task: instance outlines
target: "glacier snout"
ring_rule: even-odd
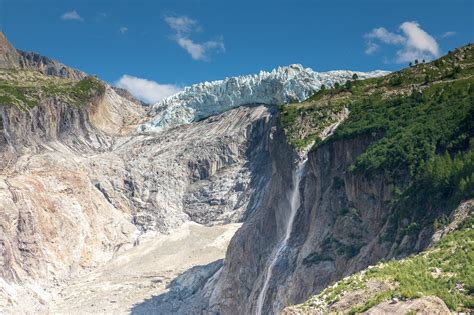
[[[182,91],[163,100],[153,105],[152,113],[153,117],[150,121],[140,126],[138,131],[157,131],[188,123],[217,114],[242,105],[255,104],[277,105],[286,103],[303,101],[320,89],[322,85],[332,87],[336,83],[344,83],[356,74],[359,79],[363,79],[385,75],[387,71],[358,72],[341,70],[325,72],[317,72],[298,64],[284,67],[279,67],[270,72],[262,71],[258,74],[233,77],[211,82],[205,82],[189,86]]]

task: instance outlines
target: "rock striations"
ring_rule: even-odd
[[[43,84],[29,86],[28,92],[38,96],[39,102],[22,107],[6,103],[0,106],[0,296],[0,308],[11,313],[46,310],[50,300],[70,278],[103,264],[118,254],[137,244],[143,236],[170,232],[188,220],[210,226],[241,221],[254,210],[259,201],[259,189],[268,182],[270,171],[268,145],[271,128],[276,124],[276,109],[261,105],[240,107],[209,119],[176,128],[167,133],[144,135],[135,134],[138,125],[147,118],[146,108],[125,93],[118,94],[114,89],[104,84],[80,104],[68,102],[68,97],[46,96]],[[29,74],[32,70],[22,68],[10,58],[11,45],[5,44],[4,72],[14,69],[16,74]],[[53,81],[67,86],[75,79],[59,77]],[[56,74],[37,68],[34,78]],[[21,92],[22,82],[8,82],[10,86],[16,84]],[[45,78],[40,82],[50,82]]]
[[[12,68],[19,67],[19,54],[16,50],[10,43],[2,32],[0,30],[0,68]]]

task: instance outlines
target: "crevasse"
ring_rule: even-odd
[[[303,101],[320,89],[322,85],[332,87],[336,82],[343,83],[352,78],[355,73],[362,79],[381,76],[389,72],[379,70],[370,72],[358,72],[342,70],[323,72],[316,72],[297,63],[286,67],[279,67],[270,72],[262,71],[257,74],[232,77],[221,80],[196,84],[187,87],[182,91],[164,99],[153,105],[152,110],[153,119],[138,127],[138,131],[158,131],[199,120],[228,110],[242,105],[257,104],[277,105],[292,102]]]

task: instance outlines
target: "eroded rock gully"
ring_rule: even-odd
[[[189,220],[208,226],[238,222],[253,212],[260,196],[258,190],[268,182],[270,171],[268,143],[275,121],[274,109],[258,105],[238,108],[208,119],[160,133],[135,134],[136,125],[146,118],[145,108],[121,96],[108,87],[103,95],[98,95],[88,104],[81,107],[73,107],[53,99],[45,99],[37,107],[26,112],[7,106],[0,106],[0,153],[1,157],[0,190],[0,307],[7,312],[44,311],[68,281],[102,265],[157,233],[169,233]]]

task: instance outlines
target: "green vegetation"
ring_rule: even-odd
[[[474,78],[443,83],[434,84],[422,90],[413,89],[408,96],[397,96],[385,99],[381,93],[375,93],[360,100],[355,101],[349,106],[351,113],[349,117],[336,131],[332,139],[349,138],[362,134],[368,134],[376,140],[359,158],[355,166],[355,170],[370,175],[377,173],[383,170],[391,175],[402,175],[407,169],[410,175],[416,174],[421,162],[434,156],[438,152],[448,151],[452,153],[467,149],[474,130],[471,123],[474,116]]]
[[[370,140],[370,145],[345,172],[369,178],[382,178],[393,186],[392,199],[389,204],[392,210],[387,232],[378,241],[401,242],[404,235],[415,237],[422,230],[428,227],[438,229],[450,223],[449,215],[460,202],[474,197],[474,45],[469,45],[458,49],[431,63],[416,63],[411,67],[384,77],[365,80],[357,80],[320,91],[305,102],[281,107],[281,123],[291,144],[299,148],[310,143],[313,138],[320,139],[320,131],[335,121],[318,117],[334,116],[345,108],[349,110],[349,115],[339,126],[331,136],[314,144],[313,149],[344,139],[354,139],[360,137]],[[409,299],[430,295],[440,297],[451,310],[462,311],[474,309],[474,219],[472,214],[461,228],[445,237],[434,247],[421,254],[415,255],[399,261],[386,262],[338,282],[301,306],[304,310],[315,305],[325,311],[348,291],[365,290],[370,279],[375,279],[392,284],[384,291],[373,294],[361,304],[354,307],[349,313],[360,313],[390,298]],[[351,257],[359,252],[359,247],[340,244],[331,248],[341,255]],[[329,258],[319,253],[312,253],[305,258],[303,263],[308,266],[322,262]],[[344,183],[343,179],[333,178],[332,189],[340,189]],[[344,216],[351,214],[350,208],[345,207],[339,210],[339,215]]]
[[[392,261],[367,271],[365,279],[375,278],[388,280],[398,284],[396,288],[373,297],[361,306],[352,310],[353,313],[362,312],[383,300],[394,297],[405,299],[412,299],[424,296],[436,296],[442,299],[450,309],[458,311],[474,309],[474,298],[472,294],[474,290],[474,231],[471,226],[474,216],[470,216],[463,228],[448,235],[438,244],[433,248],[424,253],[399,261]]]
[[[411,256],[401,260],[395,260],[380,263],[376,266],[353,275],[337,282],[303,304],[296,307],[307,310],[312,304],[324,310],[339,300],[347,293],[360,289],[365,289],[369,280],[374,279],[393,284],[387,289],[368,296],[358,305],[353,306],[349,314],[361,313],[386,300],[397,298],[401,300],[413,299],[426,296],[437,296],[445,302],[449,309],[456,311],[466,311],[474,308],[474,223],[474,215],[471,215],[459,225],[458,229],[449,234],[433,247],[423,253]],[[319,257],[308,257],[308,260],[319,259]]]
[[[447,224],[447,213],[463,200],[474,196],[474,154],[473,145],[471,144],[468,150],[459,152],[452,156],[447,151],[441,155],[435,155],[425,162],[421,161],[417,176],[409,183],[405,191],[395,200],[397,207],[402,217],[412,217],[416,222],[425,216],[426,209],[431,209],[431,214],[434,221],[434,227]],[[443,214],[438,212],[439,209],[446,209]]]
[[[371,139],[371,144],[346,171],[369,177],[384,177],[388,183],[393,183],[395,197],[392,201],[392,208],[396,210],[392,222],[395,228],[400,227],[401,220],[405,218],[419,225],[403,226],[404,233],[410,234],[427,225],[442,222],[438,219],[451,211],[460,201],[474,196],[474,122],[474,45],[469,45],[458,49],[431,63],[416,63],[411,67],[380,78],[350,81],[343,85],[338,85],[331,89],[322,89],[305,102],[281,106],[281,123],[291,144],[300,149],[314,142],[313,149],[337,140],[364,137]],[[350,111],[349,115],[338,127],[331,136],[321,142],[321,131],[338,121],[344,107]],[[333,183],[335,188],[339,187],[338,183]]]
[[[281,106],[281,123],[287,134],[290,143],[299,148],[304,144],[310,144],[309,138],[318,138],[320,131],[335,121],[334,116],[341,112],[344,107],[350,109],[350,116],[338,129],[333,139],[355,136],[362,133],[381,132],[389,132],[391,138],[400,130],[413,125],[423,123],[441,112],[447,116],[446,108],[460,99],[464,104],[464,110],[467,103],[472,101],[474,65],[474,45],[469,45],[431,63],[419,64],[384,77],[350,81],[343,85],[337,85],[331,89],[323,88],[305,102]],[[374,162],[371,166],[377,168],[378,164]],[[462,95],[457,95],[458,91],[462,91]],[[419,113],[424,116],[418,119]],[[438,108],[431,108],[434,104]],[[424,106],[418,108],[420,104]]]
[[[303,264],[307,266],[320,263],[320,262],[331,261],[332,261],[332,258],[328,256],[322,255],[320,255],[316,253],[311,253],[311,254],[304,258],[303,260]]]
[[[319,96],[324,95],[326,90],[322,90],[311,98],[302,103],[285,105],[281,106],[280,121],[285,130],[290,144],[298,148],[304,148],[315,143],[319,143],[321,139],[320,135],[324,129],[339,121],[339,119],[345,107],[343,101],[339,100],[333,103],[329,101],[324,104],[315,104],[314,99]]]
[[[11,105],[16,106],[25,111],[38,105],[41,100],[46,98],[53,97],[74,106],[80,106],[85,104],[93,97],[105,91],[105,86],[100,80],[90,76],[78,81],[59,77],[47,76],[35,71],[11,69],[0,69],[0,105]]]

